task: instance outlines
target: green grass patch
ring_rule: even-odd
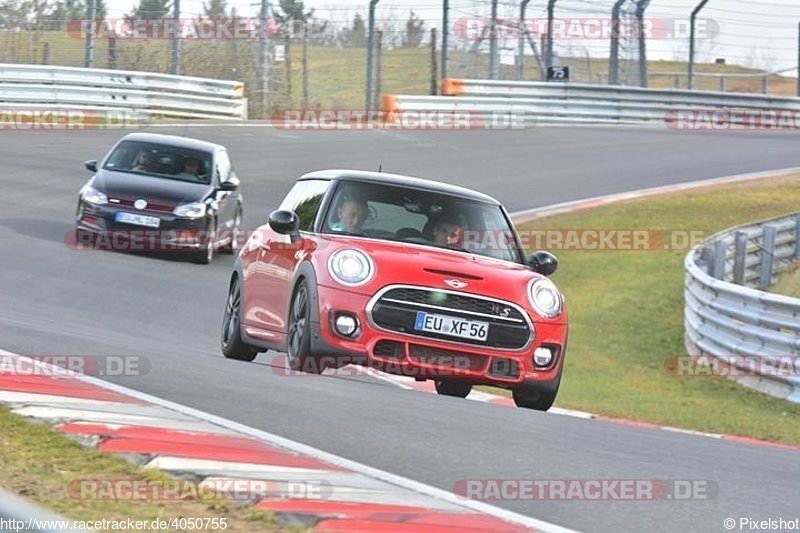
[[[770,288],[770,292],[793,297],[800,298],[800,263],[796,263],[791,266],[789,270],[783,273],[778,276],[778,281]]]
[[[794,444],[800,443],[800,406],[756,392],[723,378],[677,377],[664,369],[667,357],[685,354],[683,314],[684,259],[688,249],[646,251],[555,251],[562,265],[553,278],[567,298],[570,322],[570,339],[562,385],[556,404],[562,407],[698,430],[741,435]],[[667,195],[622,202],[575,213],[552,216],[521,225],[519,230],[564,229],[646,229],[660,231],[701,232],[705,237],[729,227],[796,211],[800,198],[800,175],[703,188]]]
[[[84,447],[45,424],[31,422],[10,412],[0,405],[0,486],[29,500],[33,501],[70,519],[86,521],[134,519],[151,522],[156,519],[189,518],[227,518],[228,531],[246,533],[256,531],[278,532],[300,530],[283,528],[275,523],[271,514],[226,502],[185,501],[177,502],[141,501],[108,501],[100,499],[81,499],[68,489],[81,480],[140,480],[157,482],[171,479],[161,472],[144,469],[111,454],[104,454]],[[179,531],[173,528],[162,531]]]

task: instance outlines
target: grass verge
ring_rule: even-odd
[[[570,342],[561,389],[556,404],[561,407],[691,429],[746,436],[800,445],[800,406],[750,390],[724,378],[678,377],[665,370],[665,359],[685,353],[683,314],[684,258],[689,249],[663,249],[649,251],[555,251],[562,265],[553,278],[567,298],[570,316]],[[543,218],[520,226],[519,230],[565,229],[646,229],[664,232],[701,232],[704,237],[732,226],[796,211],[800,198],[800,175],[726,185],[719,185],[655,197],[627,201],[583,211]],[[680,241],[682,233],[674,233]]]
[[[770,289],[770,292],[793,297],[800,298],[800,263],[796,263],[791,266],[789,270],[779,275],[778,280]]]
[[[170,502],[146,500],[120,501],[97,499],[75,499],[68,490],[70,483],[80,480],[122,480],[163,481],[171,478],[160,472],[143,469],[113,454],[105,454],[83,447],[47,425],[28,421],[0,405],[0,486],[67,518],[80,521],[119,520],[123,521],[129,519],[151,522],[156,519],[191,518],[227,518],[227,531],[244,533],[258,531],[274,532],[291,531],[276,524],[270,514],[226,502],[206,502],[192,501]],[[162,529],[158,531],[181,531],[177,529]]]

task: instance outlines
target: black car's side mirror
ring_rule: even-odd
[[[226,191],[230,191],[237,190],[240,184],[240,180],[235,175],[231,175],[228,179],[220,184],[220,190]]]
[[[277,210],[270,213],[268,223],[272,230],[279,234],[290,236],[294,243],[299,236],[299,220],[295,212],[286,210]]]
[[[89,160],[84,162],[85,168],[90,171],[93,172],[97,172],[97,161],[95,160]]]
[[[530,255],[527,260],[527,264],[532,270],[545,276],[549,276],[558,270],[558,259],[551,253],[544,251],[537,251]]]

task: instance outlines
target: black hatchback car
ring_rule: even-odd
[[[80,191],[76,217],[77,223],[76,239],[79,244],[105,245],[112,249],[132,251],[189,251],[196,262],[210,264],[216,250],[236,252],[238,248],[243,199],[239,191],[239,182],[225,146],[190,138],[157,134],[133,133],[122,138],[101,162],[87,161],[84,166],[95,174]]]

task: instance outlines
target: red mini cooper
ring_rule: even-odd
[[[502,204],[488,196],[459,187],[391,174],[331,169],[302,176],[265,225],[255,230],[242,248],[231,279],[221,335],[222,352],[227,358],[250,361],[266,349],[285,351],[290,369],[315,373],[347,364],[363,364],[386,372],[434,381],[439,394],[466,398],[476,383],[511,388],[517,406],[547,411],[552,405],[559,387],[566,350],[568,323],[563,297],[548,276],[557,269],[557,258],[546,252],[538,252],[525,259],[518,236]]]

